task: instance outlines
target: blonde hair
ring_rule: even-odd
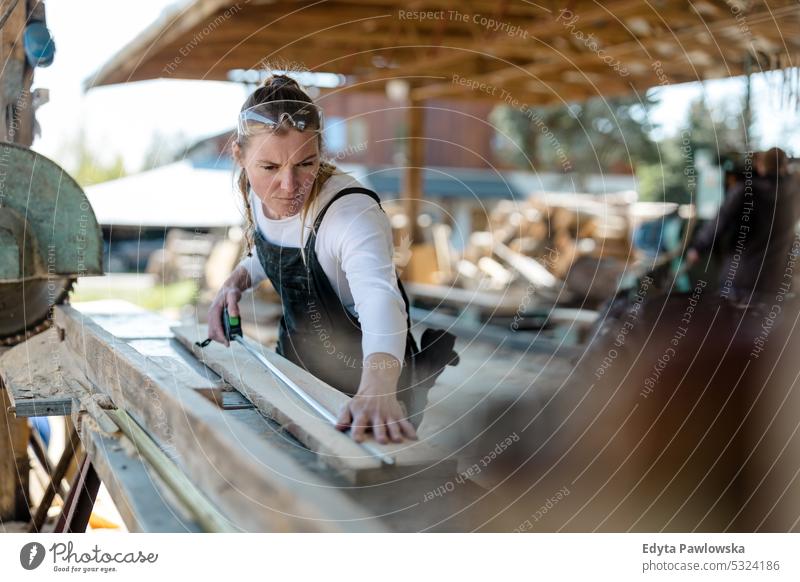
[[[273,74],[265,79],[263,83],[246,99],[241,109],[243,111],[251,107],[264,103],[283,100],[313,103],[312,99],[297,81],[284,74]],[[341,173],[335,165],[322,159],[309,193],[304,201],[301,211],[301,253],[305,263],[305,257],[303,243],[303,226],[312,207],[317,200],[324,185],[331,176]],[[244,168],[241,168],[237,177],[237,185],[244,202],[245,218],[244,246],[243,255],[251,256],[255,241],[255,232],[256,226],[249,194],[251,186]],[[319,151],[321,156],[323,151],[323,143],[320,119],[316,127]],[[243,151],[246,146],[246,137],[237,135],[235,142]]]

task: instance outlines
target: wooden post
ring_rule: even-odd
[[[28,1],[20,0],[15,5],[11,2],[3,2],[0,8],[0,15],[4,15],[7,10],[11,10],[0,32],[0,61],[3,65],[0,75],[0,139],[28,146],[32,144],[33,115],[31,101],[32,70],[26,61],[21,41],[26,21]],[[27,419],[19,419],[8,411],[10,404],[5,388],[0,384],[0,521],[25,521],[30,520],[29,499],[29,463],[27,448],[30,435]]]
[[[0,522],[13,521],[28,521],[30,517],[30,511],[28,502],[29,494],[29,475],[30,467],[27,452],[27,444],[30,437],[30,431],[26,419],[18,419],[12,414],[8,412],[10,402],[5,388],[0,380],[0,415],[3,419],[0,423]]]
[[[425,112],[422,101],[411,101],[407,113],[407,125],[408,131],[406,143],[407,158],[403,182],[403,191],[405,212],[408,219],[407,231],[412,244],[422,242],[417,221],[420,203],[423,193],[423,173],[425,144],[424,139],[424,120]]]

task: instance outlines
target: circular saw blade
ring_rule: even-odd
[[[75,278],[54,277],[47,279],[38,279],[0,284],[0,345],[10,346],[21,342],[49,327],[52,307],[57,304],[63,303],[72,289]]]

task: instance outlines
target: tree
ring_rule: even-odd
[[[687,120],[676,134],[657,143],[658,158],[655,162],[638,164],[637,170],[639,200],[690,203],[698,181],[696,162],[698,152],[703,151],[710,153],[712,162],[719,163],[721,159],[732,153],[746,151],[748,147],[743,111],[744,102],[727,100],[723,106],[711,108],[702,97],[690,104]]]
[[[733,99],[728,99],[718,106],[711,108],[703,98],[697,98],[690,106],[687,122],[683,129],[682,134],[687,134],[693,151],[706,150],[719,157],[734,151],[744,151],[747,147],[747,136],[744,124],[743,102]]]
[[[742,152],[748,149],[744,123],[743,102],[729,99],[719,106],[711,107],[702,97],[690,105],[687,119],[675,136],[655,142],[650,135],[649,112],[658,102],[652,97],[629,96],[609,99],[596,98],[564,107],[545,107],[528,110],[506,106],[496,107],[489,118],[498,131],[495,143],[499,155],[510,164],[527,170],[575,172],[580,184],[586,175],[594,173],[636,173],[640,200],[689,203],[697,180],[695,162],[698,151],[705,150],[716,161],[732,152]]]
[[[122,157],[118,152],[111,161],[102,161],[96,153],[91,150],[87,142],[85,133],[81,130],[76,137],[60,148],[58,157],[60,162],[68,171],[73,178],[83,187],[123,177],[127,174]]]
[[[648,112],[657,102],[651,97],[630,96],[610,98],[594,98],[582,103],[575,103],[567,106],[532,108],[499,106],[491,113],[490,120],[498,130],[497,151],[505,161],[521,168],[549,171],[575,172],[580,175],[611,172],[632,173],[636,164],[655,161],[658,157],[656,147],[649,135]]]

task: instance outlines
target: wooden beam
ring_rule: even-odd
[[[112,436],[105,433],[92,423],[83,422],[81,432],[81,441],[95,468],[102,482],[108,490],[129,532],[168,533],[184,533],[201,531],[198,525],[192,521],[183,508],[170,502],[170,495],[160,484],[160,479],[150,471],[128,438],[121,435]]]
[[[402,193],[404,210],[408,220],[407,233],[412,244],[422,242],[418,221],[420,202],[424,194],[423,189],[423,176],[425,144],[425,133],[424,129],[425,109],[421,102],[412,101],[406,111],[406,165],[403,175],[403,184]]]
[[[539,332],[517,331],[484,323],[479,323],[464,317],[449,315],[444,313],[417,308],[411,308],[411,319],[416,322],[423,322],[427,326],[435,326],[444,328],[467,341],[473,341],[477,339],[508,348],[522,351],[533,354],[549,354],[555,357],[575,358],[582,354],[585,348],[545,338]]]
[[[479,55],[495,55],[504,54],[503,49],[516,52],[516,43],[509,43],[506,35],[500,35],[491,39],[482,38],[453,47],[454,52],[446,52],[433,58],[410,63],[375,74],[372,78],[391,78],[397,76],[411,75],[437,67],[454,67]],[[619,17],[642,8],[629,0],[619,0],[606,5],[593,3],[589,5],[588,9],[578,12],[583,22],[590,22],[598,18],[607,17],[610,12]],[[534,23],[525,29],[526,36],[530,39],[536,39],[545,38],[551,35],[561,35],[564,31],[564,25],[555,19],[556,14],[552,13],[548,19]],[[573,8],[574,13],[579,9]]]
[[[370,441],[377,449],[391,454],[395,459],[395,466],[390,467],[383,465],[349,437],[321,418],[240,345],[234,343],[229,349],[215,341],[202,349],[194,343],[205,338],[205,330],[193,325],[174,328],[176,338],[194,353],[197,358],[248,397],[262,413],[276,421],[302,443],[317,454],[322,462],[338,471],[346,479],[355,485],[389,481],[405,475],[419,473],[432,468],[438,472],[447,471],[455,472],[455,461],[443,459],[444,455],[436,451],[423,441],[408,441],[398,444],[383,445]],[[294,381],[301,389],[334,414],[338,413],[351,398],[323,382],[293,363],[269,350],[263,349],[263,355]]]
[[[17,417],[46,416],[68,416],[72,413],[73,397],[65,381],[59,359],[60,355],[59,347],[60,343],[56,330],[51,328],[10,349],[0,357],[0,377],[7,389],[10,403]]]
[[[233,3],[228,0],[199,0],[188,5],[174,6],[163,13],[158,19],[118,52],[95,73],[84,81],[84,90],[107,84],[125,82],[131,78],[141,62],[161,46],[168,44],[181,35],[192,30]]]
[[[29,462],[27,454],[27,444],[30,437],[30,430],[26,419],[18,419],[8,411],[10,403],[6,390],[0,380],[0,523],[7,521],[27,521],[30,517],[28,502],[28,484]]]
[[[525,291],[517,292],[510,289],[506,289],[494,292],[490,291],[482,291],[478,289],[463,289],[447,285],[435,285],[411,282],[404,285],[412,299],[421,299],[447,306],[455,306],[461,308],[475,308],[493,315],[512,315],[518,312],[525,313],[520,307]]]
[[[120,409],[109,409],[99,414],[105,414],[118,426],[140,454],[167,485],[170,491],[180,500],[204,531],[218,533],[235,533],[236,531],[214,505],[195,487],[193,482],[178,468],[150,437],[127,413]]]
[[[73,357],[72,363],[93,385],[109,396],[115,405],[129,413],[150,434],[206,496],[211,499],[236,528],[246,531],[383,531],[383,526],[343,494],[299,466],[285,454],[257,438],[245,425],[224,415],[223,411],[192,390],[176,384],[171,376],[158,366],[148,364],[147,358],[102,328],[71,306],[58,306],[55,310],[56,325],[63,330],[65,343]]]
[[[473,81],[498,86],[502,86],[521,77],[530,76],[535,78],[546,73],[562,70],[565,65],[563,61],[540,64],[534,63],[517,67],[508,67],[485,74],[474,77]],[[718,33],[741,26],[734,16],[714,22],[702,24],[676,31],[666,41],[678,47],[683,51],[687,42],[691,42],[697,35]],[[452,83],[438,83],[417,88],[411,91],[412,99],[422,100],[445,97],[459,93],[463,89]],[[616,58],[642,51],[648,52],[647,43],[638,39],[633,41],[608,47],[605,55]],[[771,12],[763,12],[747,16],[754,21],[759,21],[779,15],[796,14],[800,9],[796,6],[788,6]],[[568,66],[576,68],[595,62],[599,57],[594,53],[588,52],[572,59]],[[703,78],[698,73],[696,78]],[[563,29],[563,25],[555,23]]]

